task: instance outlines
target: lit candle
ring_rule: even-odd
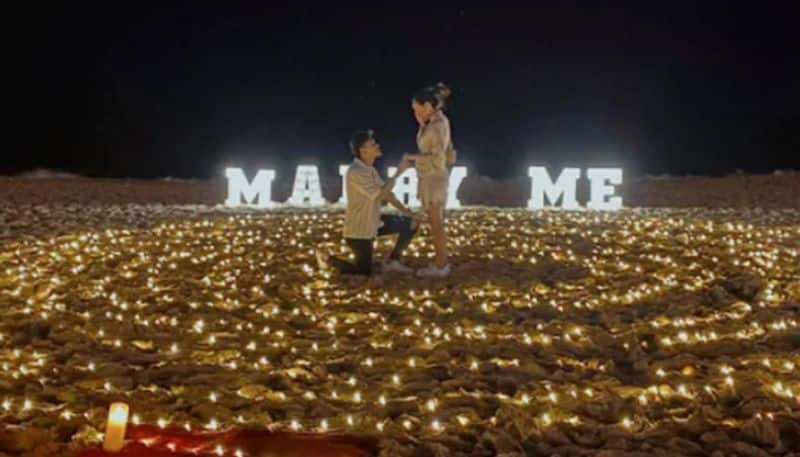
[[[129,408],[127,404],[119,402],[111,403],[105,432],[103,449],[110,452],[117,452],[121,450],[124,444],[126,427],[129,413]]]

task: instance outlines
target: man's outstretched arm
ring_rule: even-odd
[[[404,215],[409,217],[413,217],[414,213],[407,207],[390,191],[389,194],[382,198],[385,201],[400,211],[400,213]]]
[[[382,188],[379,198],[384,201],[388,202],[402,211],[402,209],[396,206],[389,198],[394,198],[394,195],[392,191],[398,177],[402,175],[410,166],[410,162],[404,159],[398,165],[396,172],[394,176],[388,178],[388,179]],[[395,197],[395,201],[399,203]]]

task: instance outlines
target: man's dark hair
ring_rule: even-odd
[[[360,158],[360,148],[369,140],[374,138],[374,134],[373,130],[366,130],[364,131],[359,131],[353,134],[351,138],[349,143],[350,149],[354,157]]]

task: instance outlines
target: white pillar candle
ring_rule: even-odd
[[[128,419],[129,407],[126,403],[116,402],[111,404],[109,411],[104,438],[103,449],[110,452],[117,452],[121,450],[124,444],[126,427]]]

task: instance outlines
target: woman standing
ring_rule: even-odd
[[[416,275],[426,277],[447,277],[450,272],[450,266],[448,261],[447,242],[444,217],[444,210],[447,199],[449,176],[447,166],[455,163],[455,151],[452,144],[449,119],[444,113],[446,102],[451,93],[450,88],[441,82],[433,86],[429,86],[418,91],[412,98],[412,109],[419,128],[417,135],[418,154],[405,154],[404,159],[415,162],[418,179],[418,195],[430,222],[432,238],[436,255],[434,263],[418,271]]]

